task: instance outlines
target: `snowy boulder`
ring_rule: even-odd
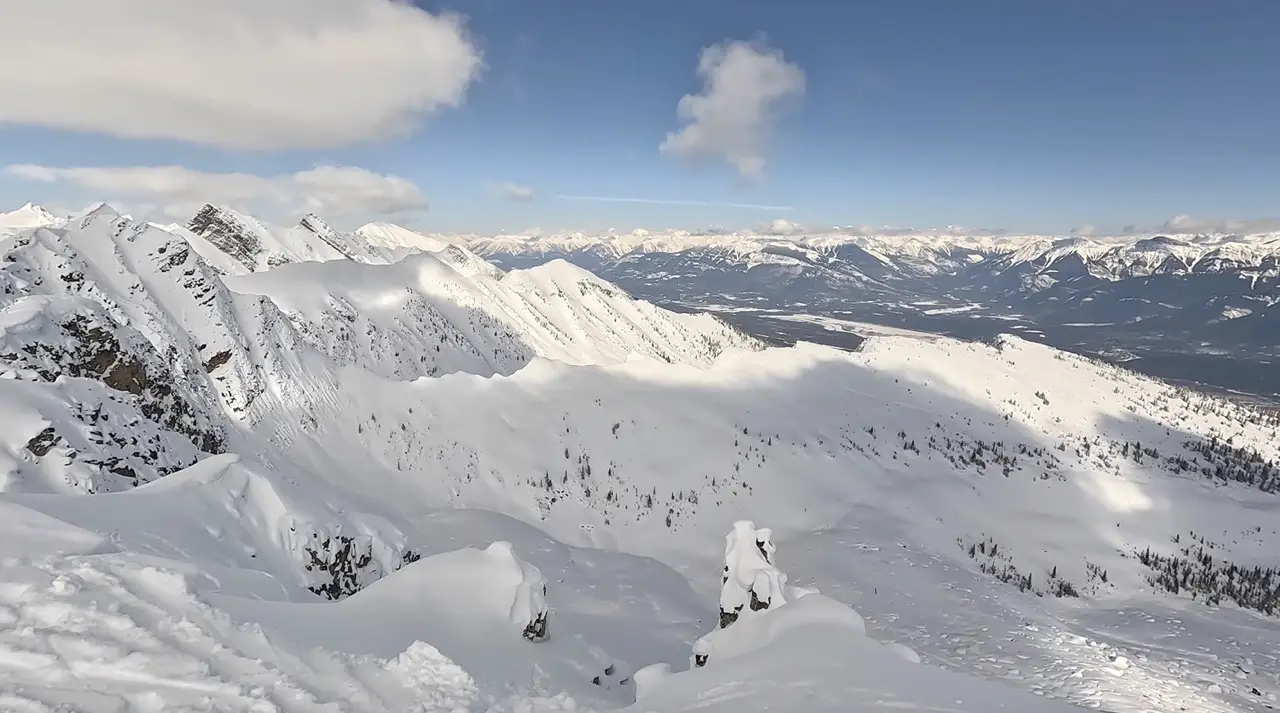
[[[638,671],[633,675],[635,686],[636,701],[640,700],[649,692],[656,689],[660,683],[672,675],[672,670],[669,664],[663,663],[657,663],[646,666]]]
[[[549,637],[549,619],[544,574],[518,556],[509,542],[498,541],[483,547],[469,547],[421,557],[339,601],[303,604],[232,597],[220,599],[219,606],[237,622],[258,622],[272,635],[293,645],[393,659],[421,642],[465,671],[476,687],[487,691],[530,690],[549,681],[573,681],[573,695],[597,695],[600,689],[589,682],[597,660],[575,636]]]

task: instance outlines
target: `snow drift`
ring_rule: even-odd
[[[817,713],[867,713],[892,709],[970,712],[1067,713],[1081,709],[1061,702],[1045,700],[997,683],[964,676],[930,666],[918,665],[865,635],[861,616],[847,606],[818,594],[811,594],[717,632],[715,655],[707,666],[671,675],[661,668],[645,669],[635,675],[640,687],[635,711],[701,711],[722,712],[796,710]]]

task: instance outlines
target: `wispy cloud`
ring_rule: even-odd
[[[753,210],[782,211],[789,211],[795,209],[791,206],[783,206],[714,201],[667,199],[658,199],[631,197],[565,195],[561,194],[555,197],[562,200],[633,203],[667,205],[678,205],[739,208]]]
[[[386,214],[426,211],[427,203],[417,185],[407,179],[375,173],[362,168],[345,166],[320,166],[291,174],[264,176],[241,173],[209,173],[178,166],[92,167],[52,167],[28,164],[13,164],[0,169],[4,175],[35,182],[76,186],[113,201],[123,199],[157,207],[170,217],[189,216],[205,202],[223,203],[242,210],[281,209],[297,212],[305,210],[337,215]]]
[[[1194,217],[1186,214],[1176,216],[1166,221],[1155,229],[1162,232],[1183,233],[1259,233],[1280,231],[1280,218],[1231,219]]]
[[[537,192],[534,188],[509,182],[501,183],[487,183],[486,188],[490,194],[515,202],[526,202],[533,201],[537,196]]]

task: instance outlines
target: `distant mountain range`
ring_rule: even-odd
[[[580,234],[482,238],[467,243],[475,252],[505,267],[526,266],[557,258],[574,262],[642,296],[657,300],[820,313],[878,314],[910,325],[924,322],[937,328],[943,315],[954,328],[957,314],[970,321],[991,318],[1041,329],[1082,327],[1131,341],[1168,341],[1193,346],[1212,346],[1238,353],[1270,352],[1280,346],[1280,233],[1249,235],[1206,234],[1097,237],[923,235],[872,235],[837,233],[780,236],[747,234],[702,235],[685,233],[640,233],[592,236]]]
[[[1108,237],[975,235],[960,231],[909,232],[850,229],[794,234],[660,232],[548,233],[494,236],[427,234],[390,223],[372,223],[347,234],[308,214],[291,228],[274,227],[225,207],[208,205],[184,225],[156,226],[182,236],[208,261],[227,274],[254,272],[289,263],[345,259],[367,264],[393,263],[417,252],[442,256],[464,270],[528,269],[557,259],[571,263],[641,298],[664,306],[714,310],[757,335],[768,336],[778,317],[800,314],[819,315],[972,338],[989,338],[1001,332],[1019,333],[1063,347],[1127,359],[1133,351],[1226,356],[1263,363],[1280,354],[1280,233],[1236,234],[1151,234]],[[66,221],[34,205],[0,215],[0,233]],[[1160,372],[1165,376],[1206,370],[1233,371],[1235,367],[1197,363]],[[827,333],[820,329],[798,335],[821,340]],[[1253,382],[1231,387],[1260,392]],[[796,338],[794,323],[784,333]]]

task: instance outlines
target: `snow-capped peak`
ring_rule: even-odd
[[[430,235],[388,222],[367,223],[353,232],[371,245],[393,249],[401,249],[437,252],[454,243],[441,235]]]
[[[0,234],[17,232],[33,228],[53,226],[64,221],[42,207],[29,202],[22,207],[12,211],[0,213]]]

